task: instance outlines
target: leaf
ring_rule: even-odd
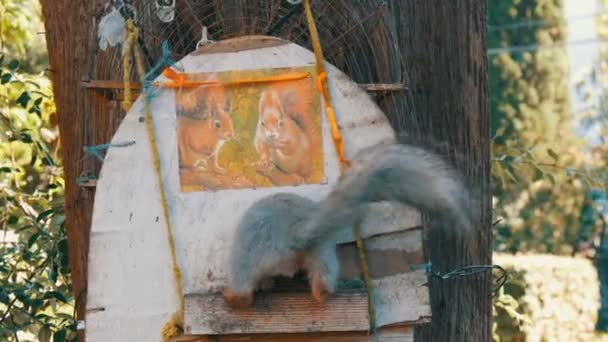
[[[47,326],[43,326],[40,330],[38,334],[38,338],[40,341],[41,342],[49,342],[51,338],[52,334],[52,331]]]
[[[18,221],[19,223],[19,218],[17,216],[13,215],[9,216],[7,223],[11,225],[17,224]]]
[[[31,98],[30,94],[26,91],[24,91],[24,93],[23,91],[17,100],[16,99],[17,104],[21,105],[24,108],[26,108]]]
[[[66,340],[66,334],[67,334],[66,330],[57,330],[53,335],[53,342],[65,342]]]
[[[65,303],[69,302],[68,301],[63,294],[57,291],[49,291],[44,294],[44,299],[48,299],[53,298]]]
[[[55,316],[69,322],[73,322],[74,320],[74,319],[73,315],[68,314],[63,312],[58,312]]]
[[[54,262],[52,266],[47,272],[48,278],[54,283],[58,282],[57,281],[57,266]]]
[[[58,250],[61,254],[62,258],[62,262],[64,257],[67,261],[68,249],[68,244],[67,239],[63,239],[58,242]]]
[[[534,182],[538,181],[543,178],[544,174],[543,170],[537,167],[536,169],[535,167],[534,173],[532,177],[532,181]]]
[[[504,168],[504,171],[514,183],[517,183],[517,179],[516,178],[510,170],[506,168]]]
[[[46,166],[55,166],[55,164],[52,158],[50,158],[47,156],[46,156],[42,158],[42,164]]]
[[[25,261],[29,262],[32,258],[33,254],[28,250],[27,250],[22,253],[22,259]]]
[[[556,180],[553,174],[549,173],[546,173],[545,175],[552,184],[554,185],[556,184]]]
[[[9,73],[4,73],[0,78],[0,84],[6,84],[10,82],[12,78],[12,75]]]
[[[33,140],[30,134],[23,132],[20,135],[21,141],[25,142],[26,143],[32,143],[33,141]]]
[[[0,167],[0,173],[10,173],[14,170],[10,167],[6,166],[4,167]]]
[[[556,162],[558,161],[559,157],[555,151],[553,149],[549,148],[547,151],[548,155]]]
[[[33,153],[32,152],[32,157],[30,161],[30,166],[34,166],[37,160],[37,154]]]
[[[37,216],[36,220],[38,221],[42,221],[44,220],[55,212],[55,209],[49,209],[42,212]]]
[[[31,249],[32,247],[36,242],[40,236],[41,235],[38,231],[37,233],[34,233],[28,240],[28,249]]]
[[[8,63],[8,69],[12,71],[14,71],[18,69],[20,64],[18,60],[14,59]]]
[[[0,289],[0,303],[7,304],[9,304],[10,300],[10,298],[8,294],[6,293],[4,289]]]

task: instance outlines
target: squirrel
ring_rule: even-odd
[[[228,267],[228,283],[223,292],[224,299],[232,307],[251,306],[255,289],[270,288],[274,276],[292,277],[300,271],[307,271],[312,297],[318,302],[322,302],[336,290],[340,269],[336,253],[337,234],[350,229],[364,218],[366,206],[371,203],[385,201],[402,203],[435,214],[450,225],[460,227],[450,232],[470,233],[476,216],[472,200],[474,198],[457,171],[438,155],[425,148],[393,141],[383,141],[372,146],[364,148],[357,153],[352,166],[341,175],[336,184],[325,198],[318,202],[293,193],[281,192],[264,197],[246,210],[237,227],[234,243],[229,254]]]
[[[299,91],[298,85],[292,85],[291,88],[283,89],[275,87],[270,87],[262,92],[259,102],[259,116],[254,139],[254,145],[261,158],[254,165],[258,172],[269,178],[274,185],[304,184],[313,171],[312,159],[313,142],[310,130],[313,126],[309,123],[302,122],[307,116],[309,101],[306,96],[306,91]]]
[[[224,143],[235,138],[235,133],[233,121],[230,115],[232,107],[232,97],[224,89],[216,87],[201,87],[181,94],[177,105],[177,132],[180,168],[196,168],[200,166],[214,173],[221,174],[226,174],[226,170],[219,165],[218,158],[219,153]]]
[[[231,116],[232,104],[232,96],[226,89],[219,87],[206,87],[202,86],[192,90],[182,91],[176,100],[177,114],[177,132],[180,175],[180,181],[184,184],[202,186],[206,189],[215,190],[225,188],[240,188],[253,186],[253,182],[244,176],[232,177],[224,168],[219,165],[219,153],[223,145],[230,140],[237,140],[233,120]]]

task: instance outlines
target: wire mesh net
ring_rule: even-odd
[[[295,1],[279,0],[175,0],[174,19],[166,23],[159,19],[157,3],[169,3],[173,1],[153,0],[126,0],[136,11],[136,22],[140,30],[140,43],[149,69],[161,56],[161,43],[167,40],[176,61],[196,50],[197,43],[202,37],[203,27],[207,28],[208,38],[215,41],[246,35],[270,35],[285,39],[312,50],[306,19],[302,4],[291,4]],[[312,7],[326,60],[343,71],[357,83],[388,83],[408,85],[397,36],[398,24],[390,14],[391,6],[382,0],[333,0],[329,1],[312,1]],[[89,75],[91,79],[122,80],[122,62],[120,49],[109,49],[103,52],[96,47]],[[402,91],[375,93],[374,98],[393,123],[408,112],[415,112],[408,88]]]

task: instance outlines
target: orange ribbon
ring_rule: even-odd
[[[169,82],[154,82],[154,87],[176,88],[204,86],[232,86],[244,84],[249,84],[273,82],[297,80],[306,78],[312,75],[308,72],[295,72],[276,75],[264,76],[252,78],[236,78],[228,81],[212,80],[188,80],[187,73],[179,73],[171,68],[164,69],[162,74],[170,80]]]

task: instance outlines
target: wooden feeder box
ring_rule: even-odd
[[[219,164],[227,171],[212,182],[203,174],[183,172],[178,141],[184,137],[179,129],[178,107],[183,106],[188,96],[179,92],[188,90],[159,87],[151,101],[162,172],[169,205],[178,261],[182,271],[185,296],[185,334],[173,341],[370,341],[367,291],[360,283],[361,270],[352,232],[345,234],[337,245],[342,268],[340,289],[323,304],[313,302],[305,282],[294,280],[279,281],[272,290],[257,292],[252,308],[236,310],[229,308],[219,293],[226,282],[226,260],[232,243],[237,222],[248,207],[261,198],[275,192],[293,192],[316,200],[324,197],[340,175],[339,163],[332,139],[323,101],[316,88],[315,58],[311,51],[285,40],[263,36],[246,36],[205,45],[178,62],[176,67],[195,78],[213,73],[246,76],[310,70],[311,115],[319,136],[309,135],[314,148],[314,172],[304,183],[276,185],[249,169],[250,158],[258,158],[252,142],[258,115],[258,94],[264,83],[239,89],[232,98],[231,116],[239,143],[225,141],[218,153]],[[136,141],[133,145],[108,149],[97,183],[90,243],[86,325],[86,341],[161,341],[161,328],[178,308],[166,228],[145,125],[140,118],[144,116],[143,99],[139,98],[126,116],[111,142]],[[413,341],[413,325],[430,321],[431,314],[425,269],[418,267],[425,262],[419,213],[412,208],[379,202],[370,208],[361,226],[374,292],[379,341]],[[333,66],[326,63],[332,101],[349,158],[362,148],[393,135],[393,131],[384,115],[364,89]],[[92,87],[120,88],[119,84],[91,81],[82,85]],[[211,133],[201,131],[195,139],[216,139]],[[394,91],[395,85],[374,86],[376,90]],[[169,82],[163,75],[156,81]]]

